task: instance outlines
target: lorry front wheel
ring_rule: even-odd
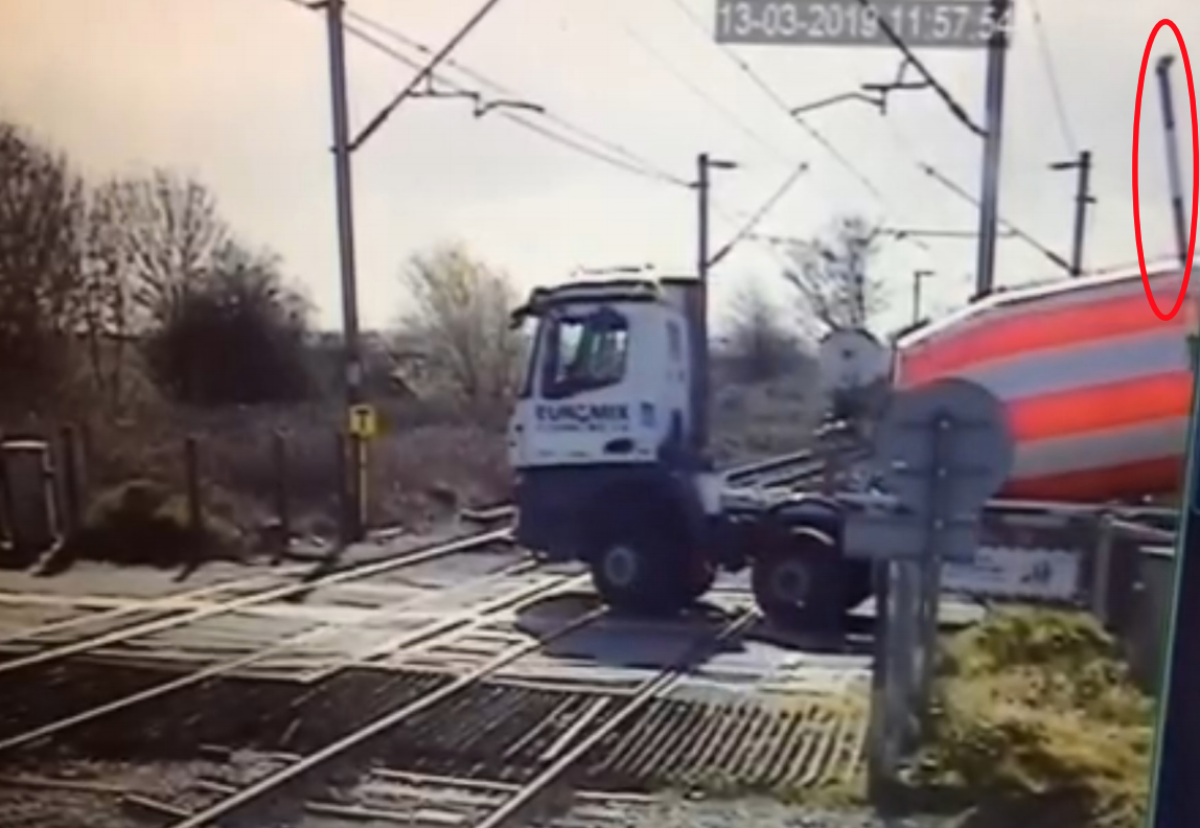
[[[622,514],[619,525],[613,526],[615,513],[604,523],[593,527],[588,559],[594,586],[604,601],[615,609],[650,615],[673,614],[696,598],[679,586],[680,563],[683,559],[681,537],[671,531],[671,521],[660,518],[658,522],[644,521]]]
[[[846,610],[844,598],[845,580],[844,564],[835,546],[825,538],[815,533],[802,531],[794,536],[783,538],[755,556],[752,566],[752,586],[757,605],[769,621],[786,629],[812,632],[835,633],[843,628]]]

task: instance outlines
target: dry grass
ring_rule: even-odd
[[[337,432],[343,424],[343,408],[336,397],[296,405],[248,406],[199,410],[178,406],[162,398],[132,360],[124,375],[119,403],[97,392],[86,365],[47,397],[19,410],[0,402],[0,430],[58,440],[62,425],[73,425],[80,435],[87,493],[93,498],[119,491],[132,481],[143,481],[174,497],[186,493],[184,440],[196,440],[204,511],[209,518],[238,528],[247,542],[277,517],[276,499],[281,471],[275,457],[276,434],[283,437],[286,458],[283,471],[293,532],[330,538],[336,532],[338,451]],[[382,431],[369,447],[369,520],[373,526],[403,526],[419,531],[449,516],[460,507],[493,504],[511,497],[511,474],[507,463],[504,423],[475,416],[446,400],[375,399]],[[749,386],[719,380],[713,427],[717,461],[724,464],[802,448],[813,419],[812,384],[801,377]]]
[[[722,466],[759,459],[800,450],[806,447],[822,413],[821,402],[811,370],[807,369],[789,376],[767,382],[748,385],[719,381],[715,383],[712,414],[713,448],[716,461]]]
[[[178,505],[186,490],[185,442],[190,437],[196,441],[203,504],[207,522],[233,526],[248,547],[259,529],[278,517],[276,504],[281,474],[284,480],[294,532],[331,538],[336,530],[339,434],[344,410],[337,399],[304,404],[199,410],[172,405],[143,386],[116,407],[71,387],[49,402],[19,410],[0,410],[0,430],[9,435],[38,436],[60,444],[61,426],[72,425],[79,434],[86,489],[90,501],[109,502],[133,482],[143,483]],[[417,530],[448,515],[456,506],[485,504],[506,498],[510,493],[503,432],[473,424],[460,413],[434,403],[385,399],[378,402],[382,433],[369,447],[371,525],[406,526]],[[176,560],[185,550],[160,542],[153,543],[164,564]],[[281,469],[275,451],[276,434],[282,437],[286,461]],[[89,557],[107,544],[90,542],[77,549]]]
[[[107,484],[134,474],[148,476],[179,490],[183,483],[183,443],[188,435],[197,441],[201,477],[204,482],[206,506],[225,511],[227,517],[246,528],[274,517],[276,494],[282,475],[291,514],[299,530],[328,535],[337,507],[339,405],[333,404],[250,408],[216,412],[174,411],[148,425],[143,421],[103,425],[103,437],[92,434],[91,452],[99,479]],[[421,411],[413,411],[414,403],[383,404],[383,431],[369,446],[371,518],[376,525],[424,525],[459,505],[492,502],[509,494],[503,436],[463,422],[439,425],[421,424]],[[274,444],[278,434],[284,445],[284,466],[277,465]]]
[[[1086,614],[1043,610],[1016,610],[1002,613],[953,639],[945,650],[934,717],[934,739],[918,781],[947,807],[969,807],[973,814],[967,824],[978,826],[1020,824],[1027,828],[1134,828],[1141,825],[1148,795],[1153,731],[1153,702],[1134,687],[1110,637]]]

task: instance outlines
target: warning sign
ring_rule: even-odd
[[[378,425],[376,411],[372,405],[361,404],[350,408],[349,427],[351,434],[363,439],[370,439],[377,435]]]

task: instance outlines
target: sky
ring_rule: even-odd
[[[475,255],[509,272],[520,288],[565,281],[578,268],[650,263],[662,274],[694,272],[697,209],[691,181],[699,152],[737,162],[737,169],[713,173],[713,248],[728,240],[801,163],[809,167],[757,227],[761,234],[807,238],[824,232],[839,215],[860,214],[886,227],[974,232],[978,208],[918,168],[925,162],[973,196],[979,193],[982,143],[930,90],[890,95],[886,116],[860,101],[831,105],[802,116],[837,152],[815,140],[786,110],[893,78],[901,58],[895,48],[791,45],[720,46],[713,36],[716,0],[502,0],[456,50],[444,78],[496,97],[538,104],[551,116],[508,110],[544,130],[637,157],[657,174],[635,175],[550,140],[494,111],[476,119],[469,101],[419,98],[406,102],[352,157],[360,313],[364,326],[386,326],[403,313],[405,298],[398,275],[406,258],[444,241],[463,241]],[[340,307],[326,32],[322,14],[283,0],[0,0],[0,117],[17,122],[64,151],[93,179],[168,166],[208,184],[230,223],[247,240],[276,249],[317,305],[323,325],[338,326]],[[1008,56],[1001,170],[1000,216],[1065,258],[1071,247],[1075,174],[1047,169],[1087,148],[1094,158],[1085,265],[1098,268],[1136,266],[1131,175],[1135,99],[1142,52],[1155,22],[1170,16],[1200,57],[1200,3],[1188,0],[1016,0],[1013,46]],[[927,311],[942,313],[967,301],[976,271],[974,238],[888,241],[873,265],[889,300],[876,325],[884,329],[909,321],[913,271],[934,270],[923,286]],[[348,0],[348,22],[392,49],[420,60],[422,54],[395,36],[438,49],[475,12],[483,0]],[[1158,92],[1151,78],[1140,133],[1141,216],[1148,259],[1173,253]],[[781,276],[781,251],[753,239],[737,247],[711,274],[718,327],[745,286],[761,287],[788,314],[795,300]],[[351,33],[347,40],[352,129],[356,132],[414,75],[414,70]],[[976,122],[982,120],[985,52],[924,48],[917,56]],[[1008,286],[1066,275],[1040,251],[1015,237],[998,245],[995,282]],[[1187,123],[1185,74],[1175,64],[1175,103]],[[1154,57],[1179,48],[1165,28],[1154,42]],[[1182,131],[1184,180],[1191,182],[1191,137]],[[457,66],[473,71],[506,93],[495,93]]]

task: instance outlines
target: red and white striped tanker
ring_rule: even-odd
[[[961,377],[983,384],[1005,404],[1011,433],[1018,446],[1013,471],[1001,495],[1012,498],[1086,502],[1104,502],[1177,491],[1182,475],[1192,388],[1189,336],[1197,330],[1196,296],[1200,289],[1193,277],[1183,308],[1170,322],[1159,319],[1148,305],[1140,272],[1113,276],[1088,277],[999,292],[900,338],[896,344],[893,381],[900,389],[947,377]],[[1160,310],[1173,308],[1183,275],[1177,267],[1150,271],[1150,284]]]

